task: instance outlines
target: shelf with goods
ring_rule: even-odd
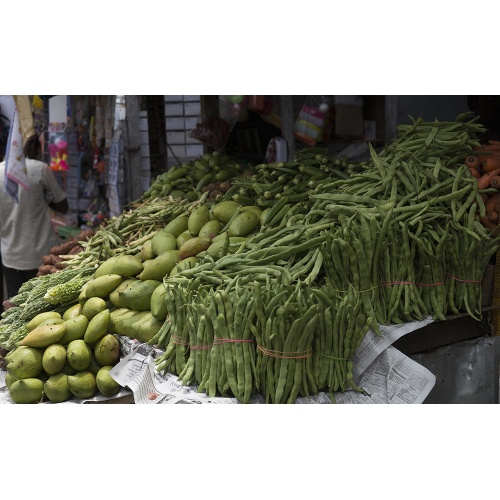
[[[369,397],[356,389],[359,378],[353,379],[354,356],[369,331],[386,343],[389,329],[410,328],[402,338],[409,341],[411,335],[429,338],[426,329],[442,330],[445,324],[456,325],[455,315],[464,315],[480,331],[489,311],[483,302],[481,283],[484,271],[498,243],[483,226],[466,227],[478,210],[468,199],[475,181],[465,175],[453,191],[454,169],[463,167],[452,159],[463,152],[462,144],[443,151],[429,139],[429,157],[440,158],[432,164],[433,179],[414,165],[407,173],[412,182],[400,183],[396,168],[403,158],[397,151],[405,145],[401,136],[388,149],[374,155],[366,164],[344,162],[325,151],[302,152],[286,166],[275,163],[251,167],[249,177],[235,171],[227,192],[191,200],[173,197],[162,188],[181,178],[184,184],[217,163],[231,161],[221,151],[203,155],[199,160],[174,167],[152,183],[156,186],[143,199],[101,229],[72,263],[75,269],[97,269],[106,276],[117,274],[124,278],[101,291],[102,299],[113,304],[109,311],[113,334],[131,340],[123,355],[134,355],[157,371],[157,401],[181,402],[175,394],[194,387],[189,400],[202,403],[218,397],[233,402],[291,403],[297,398],[337,398]],[[430,370],[417,367],[393,340],[381,354],[420,375],[429,391],[437,378]],[[157,281],[157,287],[150,292],[149,309],[135,310],[132,304],[145,297],[147,280]],[[75,281],[72,298],[85,302],[93,297],[87,286]],[[428,139],[435,124],[419,123],[419,138]],[[412,355],[421,349],[437,347],[424,344],[404,348]],[[461,121],[456,123],[473,137],[476,128]],[[457,250],[468,247],[470,259],[457,259]],[[170,247],[159,251],[160,233]],[[211,222],[209,236],[204,236],[202,228]],[[120,255],[127,259],[127,265],[112,259]],[[415,190],[417,182],[427,181],[425,188]],[[467,340],[459,335],[441,341]],[[164,383],[172,393],[160,395]],[[127,288],[112,293],[128,279]],[[100,278],[89,273],[89,284]],[[133,354],[131,345],[143,350]]]
[[[391,96],[293,96],[201,96],[201,112],[198,121],[198,129],[193,131],[210,151],[219,149],[222,145],[231,156],[257,163],[270,160],[272,154],[269,149],[277,136],[286,141],[287,150],[285,160],[292,159],[297,149],[314,146],[327,147],[331,153],[338,153],[352,144],[367,156],[368,152],[367,143],[371,142],[374,147],[379,148],[393,138],[395,133],[396,100]]]

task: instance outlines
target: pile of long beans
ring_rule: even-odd
[[[176,310],[183,305],[197,317],[185,318],[176,326],[185,332],[177,335],[181,342],[167,342],[166,356],[157,363],[159,367],[183,374],[183,382],[195,382],[209,394],[233,395],[246,403],[250,395],[258,392],[270,403],[293,402],[297,397],[325,390],[332,392],[358,388],[352,378],[352,356],[369,328],[379,333],[379,325],[419,320],[429,315],[442,321],[448,313],[466,312],[477,319],[481,316],[481,280],[484,269],[500,243],[500,237],[494,237],[478,222],[484,207],[477,184],[464,163],[465,157],[477,143],[476,134],[483,128],[461,116],[459,121],[447,123],[415,121],[414,125],[402,127],[395,142],[378,154],[371,148],[371,161],[363,165],[347,179],[327,180],[310,186],[306,196],[289,199],[285,193],[275,197],[267,223],[234,253],[229,253],[216,260],[205,254],[199,254],[199,265],[163,281],[176,297]],[[212,345],[196,378],[185,377],[196,371],[196,357],[189,356],[189,345],[205,332],[212,332]],[[244,378],[245,370],[236,370],[239,348],[235,346],[244,339],[251,340],[244,347],[254,355]],[[174,367],[164,361],[176,351],[184,362]],[[230,348],[223,342],[216,344],[217,331],[223,332],[233,343]],[[245,337],[237,337],[241,322],[235,318],[245,318]],[[193,360],[194,368],[186,373],[187,360]],[[204,293],[194,293],[193,282]],[[200,334],[193,325],[202,325]]]

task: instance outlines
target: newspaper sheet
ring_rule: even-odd
[[[334,393],[334,402],[328,393],[320,393],[311,397],[298,397],[296,404],[329,404],[333,402],[344,404],[418,404],[423,402],[435,384],[436,377],[426,369],[396,349],[390,346],[399,338],[432,322],[431,317],[420,321],[398,325],[380,326],[382,335],[378,336],[370,329],[356,351],[353,360],[353,376],[356,383],[364,392],[350,391]],[[198,393],[196,386],[183,386],[176,375],[157,373],[154,360],[162,351],[154,347],[119,335],[122,359],[109,373],[122,387],[119,393],[111,398],[98,395],[92,398],[84,400],[73,398],[66,404],[77,404],[121,397],[132,393],[136,404],[190,404],[199,403],[226,404],[240,404],[236,398],[210,397],[203,393]],[[0,371],[0,404],[13,403],[5,385],[5,372]],[[258,394],[250,399],[250,404],[264,404],[264,398]]]
[[[435,384],[436,378],[431,372],[390,345],[401,337],[432,322],[431,317],[422,321],[381,327],[382,337],[377,337],[372,331],[368,333],[356,352],[353,374],[354,379],[364,392],[359,392],[350,390],[343,393],[334,393],[334,402],[328,393],[320,393],[311,397],[298,397],[296,404],[329,404],[333,402],[344,404],[418,404],[423,402]],[[183,386],[176,375],[157,373],[154,361],[158,350],[145,344],[129,343],[122,338],[123,348],[129,353],[113,369],[110,374],[119,384],[133,390],[135,404],[191,404],[195,403],[230,404],[240,404],[236,398],[210,397],[203,393],[198,393],[196,387]],[[251,398],[250,404],[264,404],[264,398],[258,395]]]
[[[373,330],[368,331],[360,345],[354,353],[353,361],[353,375],[354,379],[358,379],[366,369],[370,366],[380,353],[390,346],[400,338],[406,334],[421,328],[429,324],[433,321],[431,317],[424,318],[424,320],[394,325],[380,326],[381,336],[377,336]]]

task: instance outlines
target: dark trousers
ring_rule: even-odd
[[[4,276],[7,290],[7,294],[8,298],[12,298],[18,294],[19,289],[22,285],[24,283],[35,277],[38,271],[37,268],[29,270],[18,270],[6,267],[2,265],[3,275]]]

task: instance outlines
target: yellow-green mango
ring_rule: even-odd
[[[109,333],[118,333],[116,329],[116,324],[119,319],[124,319],[127,317],[133,316],[137,312],[127,308],[119,308],[110,312],[110,324],[108,327]]]
[[[64,321],[74,318],[80,315],[81,313],[82,305],[79,303],[72,306],[71,306],[64,312],[62,317]]]
[[[152,243],[151,239],[143,243],[140,253],[140,257],[143,262],[153,258],[155,257],[155,254],[152,248]]]
[[[235,201],[227,200],[228,201],[223,201],[216,204],[212,207],[212,214],[217,220],[223,224],[227,224],[234,215],[236,211],[240,209],[241,205]]]
[[[227,230],[220,232],[219,234],[212,238],[212,242],[215,243],[218,241],[223,240],[224,240],[229,236]]]
[[[79,371],[73,375],[68,375],[68,385],[70,390],[74,397],[81,399],[87,399],[93,397],[97,391],[97,388],[95,376],[91,371],[87,370],[82,370],[84,371]]]
[[[194,236],[188,231],[190,230],[187,230],[180,234],[176,239],[177,249],[179,249],[182,245],[184,243],[188,240],[192,238]]]
[[[166,292],[165,286],[162,283],[154,290],[152,296],[151,294],[150,307],[151,313],[153,317],[160,321],[164,321],[168,313],[167,306],[165,298]]]
[[[150,310],[150,304],[151,296],[155,289],[162,282],[159,280],[145,279],[147,280],[139,280],[121,293],[120,296],[125,306],[136,311],[141,311]]]
[[[58,373],[51,376],[45,381],[44,386],[44,392],[47,397],[51,402],[55,403],[59,403],[67,401],[72,398],[72,394],[69,388],[68,375],[64,373]]]
[[[66,355],[68,363],[76,372],[82,371],[87,369],[90,364],[91,360],[92,351],[88,344],[82,339],[78,339],[69,343],[66,349],[67,355]]]
[[[39,376],[43,370],[42,360],[43,354],[43,349],[30,347],[26,347],[19,351],[8,363],[6,368],[8,373],[17,379],[30,378]]]
[[[105,396],[109,397],[114,395],[118,393],[121,387],[112,377],[110,374],[110,372],[113,367],[114,366],[108,365],[100,368],[100,369],[96,375],[96,379],[97,389]]]
[[[66,346],[72,341],[79,339],[83,339],[85,332],[89,322],[88,318],[85,315],[81,314],[73,318],[71,318],[65,321],[66,330],[64,336],[59,340],[59,344]]]
[[[166,225],[162,230],[172,234],[176,238],[182,233],[188,229],[188,217],[183,215],[182,215],[175,218]]]
[[[144,266],[142,271],[138,277],[141,280],[156,280],[161,281],[164,277],[168,275],[179,260],[180,250],[167,250],[153,259],[144,262]]]
[[[8,390],[9,389],[10,391],[10,388],[13,382],[14,382],[18,379],[9,373],[7,372],[5,375],[5,382]]]
[[[64,366],[66,361],[66,349],[63,345],[59,344],[52,344],[46,348],[43,354],[42,359],[42,365],[45,372],[49,375],[53,375],[60,372]]]
[[[55,311],[46,311],[48,312],[43,312],[38,314],[31,319],[25,326],[26,328],[29,332],[36,328],[39,324],[48,319],[53,318],[62,318],[61,314]]]
[[[90,320],[84,335],[84,340],[87,344],[91,345],[95,343],[107,333],[110,322],[110,313],[109,309],[105,309],[97,314]]]
[[[138,278],[127,278],[116,288],[109,294],[109,299],[113,306],[120,308],[124,307],[124,305],[120,295],[122,291],[123,291],[129,287],[135,282],[138,281]]]
[[[66,361],[66,362],[60,373],[63,373],[69,375],[74,375],[76,372],[77,371],[73,369],[68,362],[67,358]]]
[[[92,350],[92,355],[91,362],[87,370],[91,371],[96,376],[101,367],[97,362],[94,354]]]
[[[109,274],[115,274],[113,271],[113,267],[119,256],[113,256],[102,262],[96,270],[93,277],[95,278],[101,276]]]
[[[198,255],[201,252],[207,250],[212,243],[212,240],[208,237],[201,237],[197,236],[187,241],[183,244],[179,250],[179,260],[184,260],[185,258]]]
[[[94,274],[94,278],[100,277],[105,275],[114,274],[118,274],[125,278],[138,275],[142,268],[142,259],[138,256],[126,254],[123,254],[118,256],[114,256],[108,259],[99,266]]]
[[[119,316],[114,319],[114,328],[116,333],[133,338],[135,334],[133,328],[133,324],[139,320],[147,315],[151,311],[131,311],[132,314],[123,314]]]
[[[120,346],[119,342],[113,334],[108,334],[99,340],[94,350],[94,355],[97,362],[102,366],[113,366],[119,361],[120,355]]]
[[[24,345],[32,347],[43,348],[60,341],[64,335],[66,330],[66,326],[64,322],[62,324],[39,326],[30,332],[21,340],[20,345]]]
[[[198,236],[201,229],[206,223],[210,221],[210,212],[208,208],[204,205],[200,205],[191,212],[188,217],[188,229],[190,233],[194,236]]]
[[[64,321],[62,317],[60,318],[50,318],[45,320],[41,322],[38,326],[42,326],[51,325],[62,324]]]
[[[198,236],[203,236],[211,238],[212,240],[221,232],[222,228],[222,224],[217,219],[212,219],[205,223],[199,231]]]
[[[114,273],[119,274],[125,278],[133,277],[140,273],[142,269],[142,261],[140,257],[136,255],[123,254],[119,256],[114,266]]]
[[[157,256],[168,250],[173,250],[177,248],[177,244],[176,237],[172,233],[162,230],[157,232],[151,241],[152,249],[155,255]]]
[[[107,304],[105,298],[94,296],[96,297],[91,297],[83,304],[82,309],[82,313],[89,321],[95,316],[99,313],[106,309],[107,309]]]
[[[259,217],[259,221],[260,219],[260,217],[263,211],[261,208],[255,205],[251,205],[247,206],[242,206],[240,210],[240,212],[245,212],[250,211],[255,212]]]
[[[7,353],[4,357],[4,360],[8,363],[19,354],[20,351],[27,348],[27,346],[23,346],[19,345],[12,350]]]
[[[139,320],[132,324],[132,331],[134,332],[132,338],[134,338],[141,342],[147,342],[153,338],[158,332],[163,325],[164,320],[159,320],[154,317],[150,311],[146,311],[146,314]]]
[[[242,237],[246,236],[252,232],[260,223],[260,218],[256,213],[251,211],[247,211],[239,214],[235,217],[229,225],[228,229],[228,233],[230,237]]]
[[[37,378],[26,378],[14,381],[9,390],[10,396],[15,403],[20,404],[26,404],[37,403],[41,401],[43,394],[43,389],[44,385],[43,381]]]
[[[87,299],[86,291],[88,283],[93,280],[90,280],[90,281],[84,284],[82,288],[78,297],[78,303],[82,306],[83,306]]]
[[[85,288],[85,295],[87,300],[92,297],[100,297],[104,299],[108,298],[110,294],[124,279],[121,275],[117,274],[106,274],[93,279],[86,283]]]

